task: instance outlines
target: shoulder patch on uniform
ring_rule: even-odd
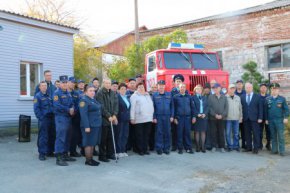
[[[58,96],[56,94],[54,97],[54,101],[58,101]]]
[[[36,98],[32,101],[35,103],[37,103],[37,99]]]
[[[84,107],[85,106],[85,102],[83,101],[81,101],[79,105],[80,107]]]

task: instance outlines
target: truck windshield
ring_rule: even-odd
[[[190,58],[188,53],[174,52],[165,52],[164,55],[164,62],[167,69],[191,69],[192,67],[191,63],[190,62]]]
[[[192,53],[192,58],[194,69],[198,69],[202,70],[209,69],[219,69],[219,67],[216,55],[216,54],[197,53],[196,53]]]

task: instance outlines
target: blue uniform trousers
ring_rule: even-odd
[[[68,152],[69,146],[69,138],[71,129],[71,117],[67,116],[57,115],[55,116],[56,132],[55,151],[55,153],[63,153]]]
[[[157,115],[157,122],[155,134],[155,148],[158,152],[158,150],[168,151],[170,150],[171,138],[171,130],[170,115]]]
[[[186,150],[190,150],[192,149],[191,132],[191,116],[179,116],[178,120],[177,131],[177,145],[179,150],[182,150],[183,148]]]

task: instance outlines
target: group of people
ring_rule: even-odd
[[[281,157],[285,154],[284,127],[288,120],[289,112],[285,98],[279,95],[279,84],[270,84],[271,95],[267,94],[267,84],[260,84],[260,94],[253,93],[253,86],[250,82],[243,85],[243,81],[239,80],[234,84],[230,84],[226,90],[222,89],[221,85],[214,80],[204,85],[196,85],[193,91],[188,91],[182,74],[178,74],[173,77],[174,87],[170,93],[165,91],[166,82],[160,79],[156,85],[151,85],[151,90],[147,92],[141,74],[129,79],[127,83],[120,83],[107,79],[103,79],[101,88],[97,77],[87,84],[82,80],[75,81],[75,77],[61,76],[54,86],[51,81],[51,71],[47,70],[44,74],[45,80],[40,82],[35,91],[34,104],[34,111],[39,123],[38,148],[40,161],[50,156],[56,156],[56,165],[67,166],[69,161],[75,161],[75,157],[86,156],[85,165],[97,166],[101,163],[95,160],[92,156],[98,156],[99,161],[106,162],[128,156],[127,151],[132,150],[142,156],[149,155],[154,149],[158,155],[165,154],[169,155],[171,151],[177,151],[180,155],[184,152],[193,154],[192,129],[194,133],[195,151],[204,153],[208,150],[214,152],[218,149],[222,152],[235,150],[239,152],[241,147],[247,152],[252,151],[255,155],[264,147],[262,142],[265,129],[267,138],[266,148],[274,154],[280,153]],[[240,137],[242,140],[240,148]]]

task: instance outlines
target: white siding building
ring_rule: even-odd
[[[61,75],[73,75],[73,35],[79,31],[77,28],[58,24],[29,17],[5,11],[0,10],[0,80],[1,84],[0,89],[0,129],[12,127],[18,127],[18,119],[20,114],[31,116],[34,124],[36,121],[33,111],[33,98],[35,86],[43,79],[43,71],[48,70],[52,71],[53,81],[57,79]]]

